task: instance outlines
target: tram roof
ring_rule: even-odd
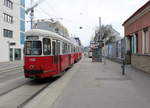
[[[26,31],[25,35],[27,36],[31,35],[34,36],[47,37],[49,36],[55,39],[57,39],[69,42],[70,43],[76,45],[74,46],[78,46],[77,43],[74,42],[66,38],[64,38],[64,37],[57,34],[53,32],[45,30],[37,29],[34,29]]]

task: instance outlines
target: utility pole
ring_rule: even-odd
[[[104,38],[104,40],[102,40],[101,17],[99,18],[99,36],[100,36],[100,43],[101,43],[101,45],[102,45],[102,42],[104,42],[104,50],[103,51],[104,51],[104,66],[106,64],[106,58],[105,57],[106,50],[105,50],[105,42],[106,42],[106,39]],[[101,55],[102,55],[102,46],[101,46],[100,52],[101,51]],[[101,56],[102,57],[102,56]],[[102,59],[102,58],[101,59]]]
[[[101,23],[101,17],[99,17],[99,40],[98,38],[99,43],[100,53],[100,61],[102,61],[102,36]]]
[[[30,15],[31,29],[32,29],[33,22],[34,16],[34,8],[35,8],[40,4],[46,0],[40,0],[33,5],[33,1],[35,0],[30,0],[30,8],[28,8],[25,12],[27,15],[30,11]]]
[[[34,12],[34,8],[31,8],[30,16],[31,24],[31,28],[32,30],[33,24]],[[33,0],[30,0],[30,6],[32,7],[33,4]]]
[[[99,41],[101,41],[102,40],[101,35],[101,17],[99,17]]]

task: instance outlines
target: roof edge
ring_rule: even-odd
[[[145,4],[132,14],[122,25],[124,26],[129,20],[137,14],[139,13],[146,7],[150,4],[150,0],[148,0]]]

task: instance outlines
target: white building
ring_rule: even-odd
[[[54,32],[66,38],[69,38],[69,33],[66,27],[58,21],[55,21],[51,19],[50,20],[48,19],[43,19],[35,21],[33,25],[33,29],[42,29]]]
[[[21,60],[23,57],[23,45],[24,41],[25,27],[25,0],[1,0],[0,5],[1,9],[0,10],[0,62],[9,61]]]

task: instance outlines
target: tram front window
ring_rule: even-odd
[[[41,41],[26,41],[25,43],[24,50],[24,54],[27,55],[41,55],[42,53]]]

